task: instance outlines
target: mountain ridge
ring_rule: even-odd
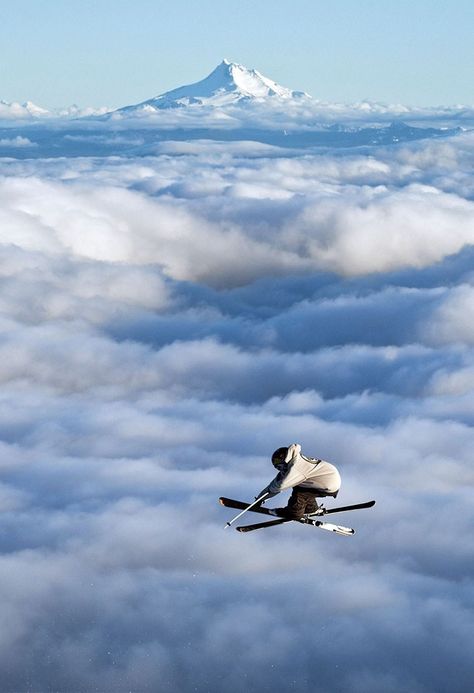
[[[224,59],[209,75],[202,80],[173,89],[139,103],[117,109],[118,113],[137,111],[151,112],[158,110],[204,105],[221,106],[276,98],[286,100],[306,98],[312,98],[305,92],[292,90],[281,85],[254,69],[250,69],[240,64]]]

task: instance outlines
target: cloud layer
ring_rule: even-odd
[[[1,262],[0,441],[0,579],[6,625],[0,639],[3,690],[200,691],[314,690],[315,685],[335,693],[464,692],[472,688],[472,515],[473,383],[474,138],[466,133],[449,139],[365,150],[287,150],[256,143],[156,142],[146,157],[3,159],[0,183]],[[232,514],[216,504],[220,494],[249,500],[273,476],[269,458],[274,447],[298,441],[307,453],[331,459],[342,470],[342,504],[377,498],[375,509],[339,517],[358,531],[350,540],[290,524],[246,536],[222,528]]]

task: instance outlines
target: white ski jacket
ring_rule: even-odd
[[[257,498],[268,492],[272,497],[286,489],[299,486],[321,492],[321,495],[332,495],[339,490],[341,483],[341,477],[336,467],[327,461],[309,457],[301,454],[301,445],[294,443],[289,448],[285,460],[286,468],[278,473],[276,477],[258,494]]]

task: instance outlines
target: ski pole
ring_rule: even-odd
[[[230,526],[239,518],[246,512],[256,505],[257,504],[269,496],[270,495],[268,492],[264,494],[259,498],[258,498],[246,508],[243,510],[231,520],[230,521],[226,523],[225,528],[229,527]]]

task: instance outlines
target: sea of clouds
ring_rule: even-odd
[[[0,171],[0,381],[0,586],[3,626],[0,636],[1,691],[209,692],[280,691],[347,693],[465,693],[474,687],[472,655],[474,595],[473,574],[474,234],[474,135],[466,131],[454,137],[359,150],[290,150],[252,142],[156,142],[147,157],[3,158]],[[298,441],[306,453],[333,461],[342,473],[341,505],[376,498],[374,509],[337,517],[357,530],[350,539],[290,524],[244,536],[223,526],[233,513],[217,505],[220,494],[248,500],[272,478],[270,456],[274,448]],[[8,139],[26,149],[29,142],[12,128]]]

